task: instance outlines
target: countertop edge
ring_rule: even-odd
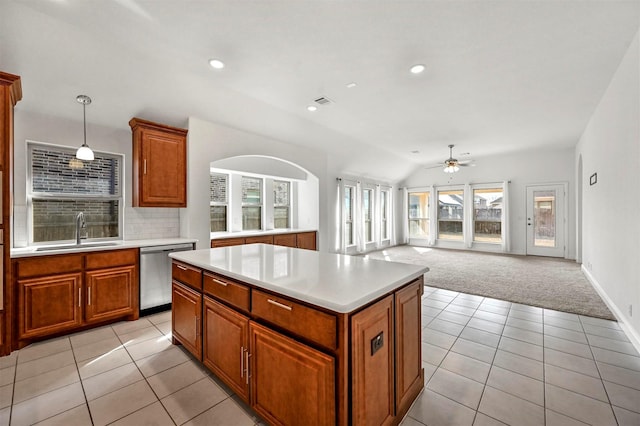
[[[311,232],[317,232],[317,229],[303,229],[285,228],[281,229],[246,231],[216,232],[210,233],[210,239],[215,240],[233,238],[251,237],[255,236],[270,235],[289,234]]]
[[[113,242],[117,244],[101,246],[92,246],[88,245],[84,246],[71,246],[67,249],[61,249],[45,251],[36,251],[37,247],[34,246],[21,248],[12,248],[10,254],[11,259],[20,258],[46,256],[61,254],[66,254],[83,253],[97,251],[102,251],[158,246],[186,243],[197,243],[198,239],[190,238],[173,237],[175,238],[146,239],[132,240],[123,240],[105,241],[105,243]],[[93,244],[90,242],[87,244]]]

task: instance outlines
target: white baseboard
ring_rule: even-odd
[[[609,297],[591,273],[586,269],[584,265],[581,265],[581,270],[592,286],[600,296],[611,311],[618,321],[622,329],[638,352],[640,352],[640,334],[632,327],[625,322],[625,318],[622,313]]]

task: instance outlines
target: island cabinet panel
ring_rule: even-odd
[[[251,400],[253,408],[271,424],[280,425],[332,425],[336,424],[335,399],[335,359],[330,356],[273,331],[254,322],[250,322],[251,349],[250,364]]]
[[[422,367],[421,340],[422,333],[421,320],[421,299],[423,291],[423,277],[421,277],[408,286],[396,292],[395,304],[396,360],[396,396],[397,416],[403,416],[409,409],[411,404],[424,385],[424,371]]]
[[[246,312],[249,312],[250,294],[250,290],[246,285],[235,282],[235,281],[219,275],[205,272],[203,275],[203,285],[204,293],[226,302],[231,305]]]
[[[186,158],[187,130],[172,127],[136,118],[132,118],[129,123],[132,130],[133,142],[133,158],[132,162],[133,174],[133,184],[132,203],[133,207],[186,207]]]
[[[172,339],[180,343],[199,360],[202,360],[201,316],[202,308],[202,295],[186,286],[174,280],[172,286]]]
[[[389,296],[382,300],[352,316],[351,322],[352,348],[352,425],[385,425],[393,423],[395,414],[394,381],[394,327],[393,296]]]
[[[297,247],[297,234],[292,233],[290,234],[281,234],[273,236],[273,245],[292,247],[294,248]]]
[[[330,349],[337,349],[337,320],[335,316],[323,312],[292,301],[288,299],[275,296],[255,289],[251,291],[252,303],[251,310],[253,314],[271,323],[297,335],[308,339]]]
[[[90,271],[86,273],[87,300],[85,314],[86,322],[90,323],[99,322],[128,315],[134,314],[137,304],[137,290],[137,281],[136,266],[124,266],[126,267],[113,268]]]
[[[232,388],[234,392],[244,400],[249,403],[249,380],[248,373],[249,365],[247,360],[249,356],[249,318],[229,308],[205,295],[204,300],[203,323],[203,363],[207,367]]]
[[[46,336],[79,327],[82,323],[82,291],[82,273],[71,273],[52,276],[18,280],[18,339],[27,339]]]
[[[174,261],[172,264],[172,277],[177,280],[193,288],[198,290],[202,289],[202,273],[201,269],[186,264],[180,263]]]

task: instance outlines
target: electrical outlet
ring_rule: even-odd
[[[371,355],[373,356],[377,351],[383,347],[384,343],[383,332],[380,332],[379,334],[374,337],[371,341]]]

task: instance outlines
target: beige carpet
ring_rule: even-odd
[[[431,269],[425,276],[425,285],[546,308],[589,316],[615,320],[608,308],[580,270],[580,265],[574,261],[561,259],[530,256],[516,256],[457,250],[437,249],[404,245],[369,253],[368,258],[424,265]]]

